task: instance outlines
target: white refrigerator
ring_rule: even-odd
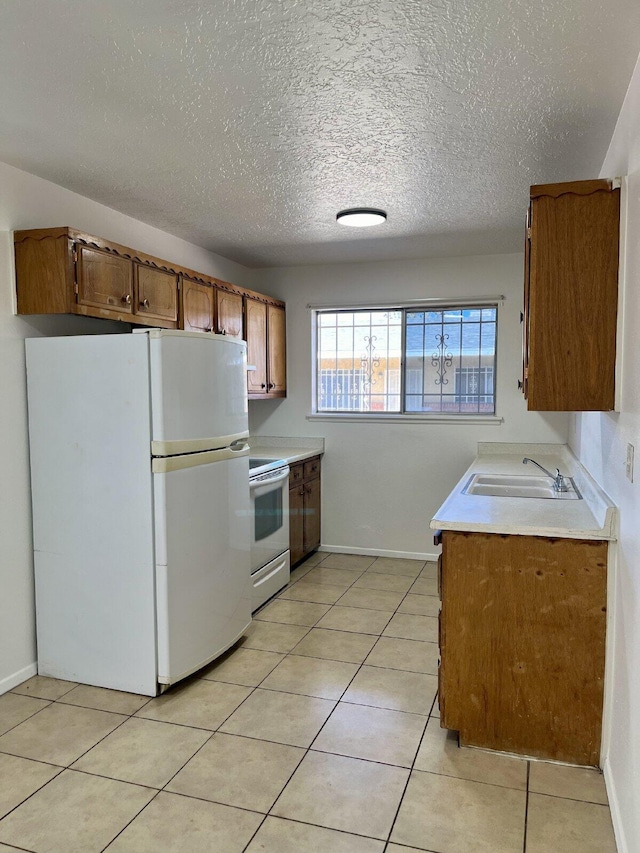
[[[204,666],[234,644],[251,621],[251,607],[246,343],[223,336],[177,331],[147,330],[125,334],[27,339],[26,346],[32,493],[38,660],[39,674],[152,696]]]

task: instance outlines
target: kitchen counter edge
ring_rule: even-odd
[[[542,445],[481,442],[478,446],[478,455],[431,520],[430,527],[435,530],[448,530],[548,537],[615,541],[617,537],[617,509],[611,500],[575,457],[567,445]],[[523,474],[522,456],[531,456],[550,469],[559,467],[563,474],[573,477],[583,497],[583,501],[466,495],[461,492],[471,476],[478,473]]]

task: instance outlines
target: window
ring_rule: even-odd
[[[465,414],[495,414],[495,370],[497,305],[465,307],[409,308],[360,310],[316,310],[316,409],[318,413]]]

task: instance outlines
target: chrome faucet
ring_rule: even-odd
[[[556,468],[555,476],[533,459],[524,456],[523,460],[523,464],[532,463],[535,465],[549,477],[553,480],[553,490],[559,492],[564,492],[568,491],[568,487],[563,476],[560,472],[559,468]]]

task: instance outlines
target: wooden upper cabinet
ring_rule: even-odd
[[[256,399],[285,395],[284,304],[269,297],[104,239],[67,227],[18,231],[14,233],[16,272],[17,309],[19,314],[77,314],[99,318],[124,321],[129,324],[225,334],[238,339],[248,338],[248,363],[258,367],[249,377],[249,394]],[[249,311],[245,321],[245,300]]]
[[[257,368],[248,372],[248,389],[250,397],[259,398],[286,397],[286,353],[285,330],[285,307],[265,303],[256,299],[246,297],[245,302],[245,314],[248,364]]]
[[[284,309],[273,305],[268,305],[267,339],[268,347],[268,389],[270,393],[284,393],[286,389],[286,342],[285,313]]]
[[[77,289],[79,305],[100,309],[109,308],[125,313],[133,313],[133,265],[130,260],[87,246],[79,246],[77,250]]]
[[[142,315],[146,318],[177,325],[178,315],[178,282],[177,275],[136,263],[134,267],[135,275],[135,296],[134,309],[136,314]]]
[[[14,237],[17,292],[17,306],[18,314],[37,314],[70,313],[76,300],[73,246],[68,237],[67,228],[16,231]]]
[[[247,361],[249,366],[255,367],[255,370],[248,370],[248,395],[267,395],[267,305],[257,300],[246,298],[245,303],[245,311],[247,346]]]
[[[607,179],[532,187],[527,238],[529,242],[525,259],[525,348],[523,381],[529,410],[546,411],[605,411],[614,409],[619,243],[620,189]]]
[[[241,294],[226,291],[219,288],[215,288],[217,312],[217,325],[218,333],[223,334],[239,339],[243,339],[243,298]]]
[[[215,295],[214,288],[183,277],[181,283],[181,327],[187,331],[210,332],[214,331],[214,309]]]

